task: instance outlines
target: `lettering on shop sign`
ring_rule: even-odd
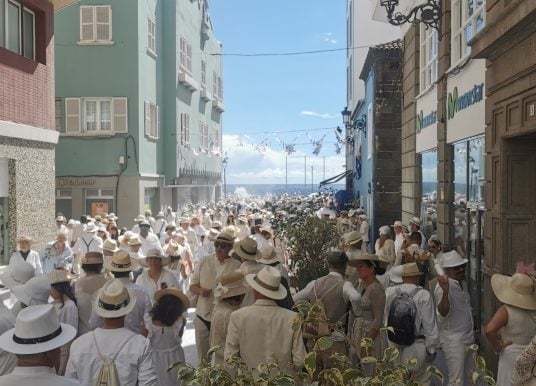
[[[61,177],[56,180],[56,186],[58,187],[71,186],[90,186],[95,184],[96,182],[94,178],[86,177],[88,178],[82,177]]]
[[[424,115],[422,109],[418,115],[417,113],[416,120],[416,133],[418,134],[425,128],[436,123],[437,121],[437,111],[433,111],[425,116]]]
[[[474,87],[460,96],[458,96],[458,88],[454,87],[453,91],[448,93],[447,108],[448,120],[452,119],[456,113],[469,107],[483,100],[483,96],[484,82],[479,85],[474,85]]]

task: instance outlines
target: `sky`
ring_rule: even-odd
[[[307,183],[316,183],[345,171],[344,148],[337,156],[335,128],[342,125],[341,113],[346,103],[346,50],[305,55],[240,57],[228,54],[282,53],[338,49],[346,47],[346,0],[211,0],[209,9],[215,36],[223,44],[223,78],[225,111],[223,115],[223,149],[227,157],[226,180],[231,184],[285,183],[285,175],[290,183],[304,183],[307,169]],[[293,154],[285,153],[285,145],[295,144]],[[312,154],[316,147],[318,155]]]

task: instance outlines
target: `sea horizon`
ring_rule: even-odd
[[[339,190],[345,190],[345,184],[334,184],[325,186],[321,188],[317,184],[313,185],[297,184],[226,184],[226,190],[227,194],[237,194],[245,196],[252,195],[261,195],[272,194],[278,196],[285,194],[292,195],[298,194],[303,195],[307,195],[312,193],[325,192],[336,192]]]

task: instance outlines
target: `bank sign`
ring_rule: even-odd
[[[483,97],[484,83],[480,83],[482,84],[476,85],[470,90],[461,95],[458,94],[458,87],[454,87],[453,91],[448,93],[447,104],[447,116],[449,120],[454,118],[457,113],[473,105],[482,101]]]
[[[417,114],[416,119],[416,133],[419,134],[423,129],[436,123],[437,121],[437,111],[433,111],[426,115],[425,116],[422,110]]]

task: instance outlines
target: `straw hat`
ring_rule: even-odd
[[[491,279],[491,283],[492,289],[497,298],[503,303],[528,310],[536,310],[536,293],[534,281],[528,275],[521,273],[515,273],[512,277],[499,274],[494,274]]]
[[[57,222],[66,222],[66,218],[64,216],[60,215],[61,216],[57,216],[55,220]]]
[[[53,270],[47,274],[48,282],[49,280],[50,285],[63,282],[70,282],[70,280],[67,275],[65,271],[61,270]]]
[[[233,245],[235,236],[231,233],[230,234],[226,228],[224,228],[218,235],[215,240],[215,242],[221,242],[226,243],[230,245]]]
[[[7,331],[0,336],[0,348],[7,352],[15,354],[35,354],[47,352],[62,346],[75,338],[77,332],[75,328],[67,324],[59,323],[59,317],[53,305],[35,305],[21,310],[17,316],[15,327]]]
[[[262,256],[262,257],[259,261],[260,263],[268,265],[274,263],[279,262],[276,251],[272,245],[268,245],[264,247],[263,248],[261,252]]]
[[[356,267],[360,261],[370,261],[374,263],[374,265],[378,266],[381,268],[386,268],[389,263],[390,262],[380,259],[376,254],[362,253],[349,260],[348,263],[349,266]]]
[[[107,259],[104,263],[104,268],[112,272],[129,272],[135,270],[139,267],[139,263],[135,259],[131,259],[129,252],[119,250],[115,252],[111,258]]]
[[[396,220],[392,226],[393,227],[403,227],[403,225],[401,221],[400,220]]]
[[[87,264],[102,264],[103,262],[103,254],[99,252],[87,252],[84,257],[81,258],[81,263],[82,265]]]
[[[147,259],[150,257],[156,257],[160,259],[161,261],[161,266],[166,266],[170,263],[171,259],[169,256],[164,256],[160,250],[155,248],[153,248],[148,251],[146,256],[142,258],[139,259],[139,263],[144,267],[148,267]]]
[[[263,232],[269,233],[272,238],[274,237],[274,233],[272,229],[268,227],[262,227],[258,230],[262,233]]]
[[[22,303],[28,306],[40,304],[47,304],[50,292],[51,287],[48,280],[47,276],[35,276],[29,280],[24,284],[13,287],[12,291],[16,298]]]
[[[457,267],[462,265],[467,264],[468,260],[462,257],[457,251],[453,250],[452,251],[446,252],[443,253],[443,258],[441,262],[442,269],[443,268],[450,268]]]
[[[147,219],[146,218],[145,216],[140,214],[141,215],[139,215],[134,219],[135,220],[133,221],[138,223],[143,221]]]
[[[175,230],[177,228],[176,224],[172,223],[168,223],[166,226],[165,230],[167,231],[167,230],[171,229]]]
[[[410,220],[409,224],[413,224],[416,225],[420,227],[421,225],[421,221],[418,217],[414,217]]]
[[[128,242],[128,245],[133,246],[137,245],[141,245],[142,244],[140,239],[139,235],[135,234],[133,234],[130,238]]]
[[[381,226],[379,229],[379,234],[382,235],[390,235],[391,231],[390,227],[388,226]]]
[[[420,271],[417,265],[417,263],[413,262],[402,265],[402,268],[401,277],[405,277],[420,276],[424,273]]]
[[[111,239],[106,239],[103,243],[103,250],[105,250],[113,253],[119,250],[118,246],[116,241]]]
[[[219,221],[213,221],[212,224],[212,228],[221,228],[222,226],[221,222]]]
[[[85,227],[84,232],[89,233],[96,233],[98,228],[97,227],[94,222],[89,222],[91,223],[87,223]]]
[[[16,241],[17,243],[24,242],[29,242],[30,244],[34,242],[32,238],[28,236],[24,235],[20,235],[22,236],[17,237]]]
[[[257,260],[263,257],[258,249],[256,240],[253,239],[253,238],[247,237],[242,240],[238,242],[234,243],[233,247],[234,253],[244,260]]]
[[[156,216],[158,218],[164,218],[165,216],[163,212],[164,211],[159,211]]]
[[[363,241],[362,240],[360,233],[357,231],[353,231],[343,235],[343,239],[345,240],[346,245],[353,245]]]
[[[35,274],[35,268],[29,263],[21,259],[11,259],[9,266],[0,274],[0,280],[4,286],[10,289],[16,286],[21,285],[25,283],[32,278]]]
[[[116,213],[111,212],[113,213],[108,214],[107,219],[111,221],[117,221],[118,219],[118,217],[114,214]]]
[[[169,243],[164,246],[164,251],[167,256],[179,256],[183,254],[185,248],[174,240],[170,240]]]
[[[218,298],[223,299],[228,298],[245,294],[252,289],[251,288],[251,287],[244,285],[243,280],[239,280],[239,281],[234,282],[227,285],[228,286],[221,287],[223,294]]]
[[[213,228],[207,233],[207,235],[206,236],[208,240],[214,242],[219,234],[220,232],[217,230]]]
[[[171,295],[179,299],[183,304],[186,310],[190,307],[190,302],[188,298],[183,292],[176,288],[165,288],[167,289],[162,289],[157,291],[154,296],[156,302],[158,302],[161,298],[162,297],[166,295]]]
[[[128,314],[135,306],[137,297],[134,289],[127,289],[119,279],[113,279],[109,281],[99,290],[97,298],[93,304],[93,308],[96,314],[104,318],[117,318]]]
[[[281,274],[279,270],[270,266],[265,266],[256,274],[250,274],[245,277],[246,281],[254,290],[271,299],[278,300],[285,298],[287,295],[287,290],[281,283]]]

